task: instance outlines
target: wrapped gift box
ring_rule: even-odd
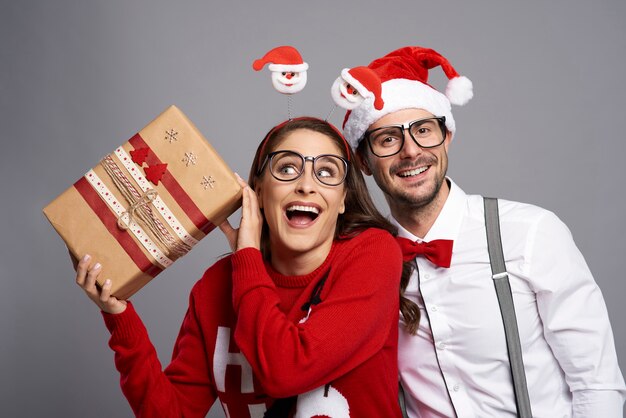
[[[240,207],[242,191],[232,171],[187,117],[176,106],[171,106],[127,142],[108,155],[43,210],[45,215],[66,244],[73,256],[80,258],[85,254],[91,254],[93,262],[102,263],[99,285],[107,278],[112,280],[112,294],[119,298],[127,299],[176,260],[186,254],[195,244]]]

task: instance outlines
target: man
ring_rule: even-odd
[[[418,47],[405,47],[373,62],[368,66],[381,78],[384,107],[377,111],[370,100],[347,114],[344,126],[346,137],[355,148],[365,173],[372,176],[384,193],[400,235],[413,241],[453,240],[450,268],[438,266],[423,256],[415,256],[415,269],[404,295],[418,305],[421,316],[417,332],[411,335],[404,326],[399,341],[400,379],[405,392],[407,410],[409,417],[497,417],[516,416],[516,406],[502,320],[492,278],[486,237],[482,196],[465,194],[446,174],[448,161],[447,155],[455,130],[450,104],[465,104],[472,96],[471,82],[457,73],[447,60],[435,51]],[[534,417],[621,417],[626,390],[618,364],[609,319],[601,293],[566,227],[553,213],[532,205],[500,200],[499,207],[502,243],[515,306],[531,407]],[[428,70],[440,65],[450,81],[445,95],[427,85]]]

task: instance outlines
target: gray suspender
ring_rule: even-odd
[[[493,279],[500,308],[503,322],[512,377],[518,417],[523,418],[532,418],[532,414],[527,387],[519,335],[511,290],[505,264],[501,240],[498,205],[497,199],[485,197],[484,202],[486,231],[489,255]],[[404,392],[400,384],[399,393],[399,401],[401,406],[403,417],[407,417]]]
[[[398,396],[399,404],[401,409],[402,415],[403,418],[408,418],[408,414],[406,408],[406,403],[404,391],[401,383],[399,380],[399,387]]]
[[[504,326],[508,353],[518,414],[522,418],[531,418],[532,414],[527,387],[519,335],[511,290],[505,264],[500,233],[498,203],[497,199],[484,197],[484,201],[487,241],[493,279],[499,303]]]

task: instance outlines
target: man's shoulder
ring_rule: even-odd
[[[503,245],[508,256],[513,257],[517,254],[526,254],[529,245],[537,242],[538,237],[541,237],[542,248],[560,242],[571,239],[571,232],[558,216],[551,211],[537,205],[505,199],[498,198],[499,222]],[[468,210],[470,219],[466,219],[465,226],[468,231],[483,231],[486,227],[483,197],[479,195],[469,195],[468,200]],[[477,232],[481,235],[485,232]]]
[[[545,219],[558,219],[555,214],[551,211],[542,207],[533,204],[510,200],[506,199],[498,198],[498,206],[500,222],[503,223],[509,222],[533,223],[537,223]],[[468,209],[471,216],[479,218],[484,218],[484,197],[481,195],[467,195]]]

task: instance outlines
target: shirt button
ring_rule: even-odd
[[[437,306],[432,305],[434,306],[431,307],[431,311],[437,311],[438,310]]]
[[[437,344],[437,348],[443,350],[446,348],[446,344],[442,342],[438,342]]]
[[[456,383],[453,387],[453,391],[458,392],[460,390],[460,386],[457,384]]]
[[[431,275],[429,274],[425,274],[424,277],[426,279],[430,279]]]

